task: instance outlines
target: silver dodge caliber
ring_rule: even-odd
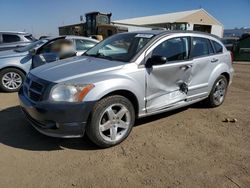
[[[192,32],[147,31],[145,32],[137,32],[117,34],[101,42],[80,57],[75,57],[42,66],[32,70],[27,76],[26,80],[19,92],[21,108],[29,121],[38,131],[48,136],[68,138],[83,136],[85,132],[94,143],[103,148],[113,146],[123,141],[129,134],[134,124],[135,119],[179,108],[204,100],[208,106],[213,107],[221,106],[225,98],[228,86],[232,80],[233,71],[231,54],[226,49],[217,37],[208,34]]]

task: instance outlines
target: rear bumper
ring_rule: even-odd
[[[21,108],[25,115],[27,119],[35,129],[37,129],[39,132],[48,136],[64,138],[72,138],[81,137],[84,135],[85,129],[89,115],[93,107],[94,102],[86,102],[74,104],[66,103],[58,103],[44,102],[34,103],[27,98],[23,93],[22,87],[19,92],[19,99]]]
[[[230,76],[229,85],[233,84],[232,83],[233,77],[235,72],[233,67],[231,67],[229,71],[230,71],[229,74],[230,72]]]

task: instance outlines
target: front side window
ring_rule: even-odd
[[[212,41],[212,42],[214,46],[216,54],[217,53],[222,53],[223,49],[223,48],[218,42]]]
[[[91,48],[96,45],[96,42],[89,41],[87,40],[78,39],[74,40],[76,41],[76,50],[81,51],[87,50]]]
[[[210,42],[211,41],[205,38],[194,37],[192,41],[192,44],[191,57],[196,58],[194,57],[199,57],[209,55],[214,53],[213,50],[212,46]]]
[[[120,34],[114,35],[99,43],[95,46],[86,52],[84,55],[107,59],[111,60],[115,60],[119,61],[128,62],[151,40],[154,36],[153,34],[148,34],[128,33],[122,33],[124,34]]]
[[[168,62],[175,61],[180,61],[185,60],[189,58],[189,38],[187,37],[180,37],[171,39],[168,40],[163,42],[154,49],[152,53],[152,56],[156,55],[157,56],[161,56],[166,57]]]
[[[3,34],[2,37],[3,43],[6,43],[17,42],[21,41],[20,37],[16,35],[8,34]]]
[[[72,51],[74,51],[73,42],[71,40],[63,39],[58,39],[56,40],[55,40],[45,45],[40,49],[38,53],[40,54],[45,53],[64,53]]]

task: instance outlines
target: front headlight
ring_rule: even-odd
[[[55,86],[54,86],[50,94],[50,100],[57,102],[81,102],[87,94],[94,86],[93,84],[84,85],[76,84],[59,84]]]

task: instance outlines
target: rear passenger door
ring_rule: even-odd
[[[12,34],[2,34],[2,39],[1,50],[8,50],[17,48],[20,43],[21,39],[18,35]]]
[[[192,80],[190,83],[188,95],[189,100],[190,99],[194,99],[206,96],[208,95],[208,86],[209,78],[215,66],[218,62],[218,60],[215,56],[213,47],[211,42],[209,39],[200,37],[192,37],[191,48],[191,53],[190,58],[193,58]]]

